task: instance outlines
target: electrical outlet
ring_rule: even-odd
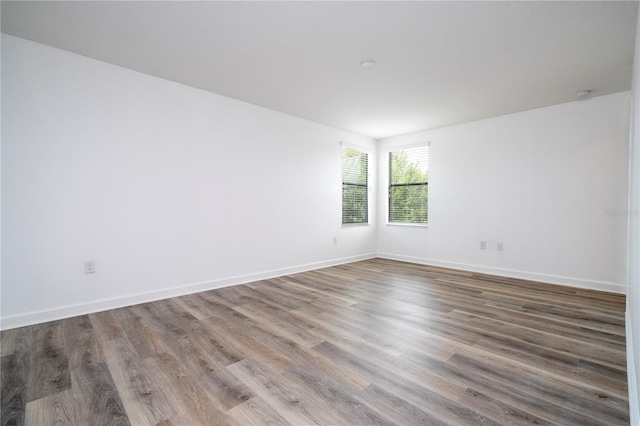
[[[96,272],[96,268],[95,261],[91,260],[92,261],[85,261],[84,264],[84,273],[87,274],[91,274]]]
[[[480,244],[480,249],[482,250],[486,250],[486,241],[481,241]]]
[[[497,251],[503,251],[503,243],[499,242],[500,243],[497,243],[496,247]]]
[[[333,237],[333,245],[338,245],[338,241],[337,237]]]

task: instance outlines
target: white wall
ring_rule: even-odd
[[[341,228],[341,187],[340,140],[375,150],[375,141],[318,124],[10,36],[2,34],[2,329],[195,291],[373,256],[376,250],[375,226]],[[83,275],[83,260],[96,260],[97,274]]]
[[[381,140],[378,149],[379,172],[378,253],[384,257],[618,292],[625,292],[626,240],[627,178],[629,93],[625,92],[465,124]],[[425,228],[386,225],[387,150],[430,140],[429,227]],[[496,242],[503,242],[504,252],[496,251]],[[480,241],[488,241],[487,250],[480,250]]]
[[[629,208],[628,212],[629,224],[628,276],[626,326],[628,364],[627,362],[631,425],[640,425],[640,393],[638,387],[640,383],[640,248],[640,119],[638,115],[640,111],[640,13],[637,28],[633,76],[631,105],[630,148],[629,163],[630,167],[629,192]]]
[[[340,228],[340,140],[376,151],[376,141],[10,36],[2,35],[2,328],[6,328],[367,257],[379,252],[380,256],[613,291],[624,292],[626,247],[627,210],[628,92],[383,140],[378,145],[379,207],[370,214],[373,226]],[[390,148],[431,140],[430,228],[386,226],[386,151]],[[82,274],[82,261],[96,259],[98,272],[92,275]],[[489,242],[488,251],[478,250],[481,239]],[[504,252],[494,250],[497,241],[504,242]]]

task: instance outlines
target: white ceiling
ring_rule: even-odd
[[[591,89],[595,96],[630,90],[634,39],[638,8],[638,1],[504,2],[159,2],[56,2],[3,2],[1,11],[3,32],[325,124],[376,138],[413,132],[571,101],[578,90]],[[377,66],[366,70],[359,65],[363,58],[375,58]]]

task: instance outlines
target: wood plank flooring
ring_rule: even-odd
[[[6,331],[2,333],[1,425],[308,425],[392,425],[629,425],[626,374],[624,296],[378,259],[373,259],[304,273]]]

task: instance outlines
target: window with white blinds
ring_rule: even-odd
[[[368,223],[368,154],[353,148],[342,146],[342,224],[359,224]]]
[[[429,145],[389,152],[389,206],[388,217],[389,223],[427,224],[428,218],[428,171]]]

